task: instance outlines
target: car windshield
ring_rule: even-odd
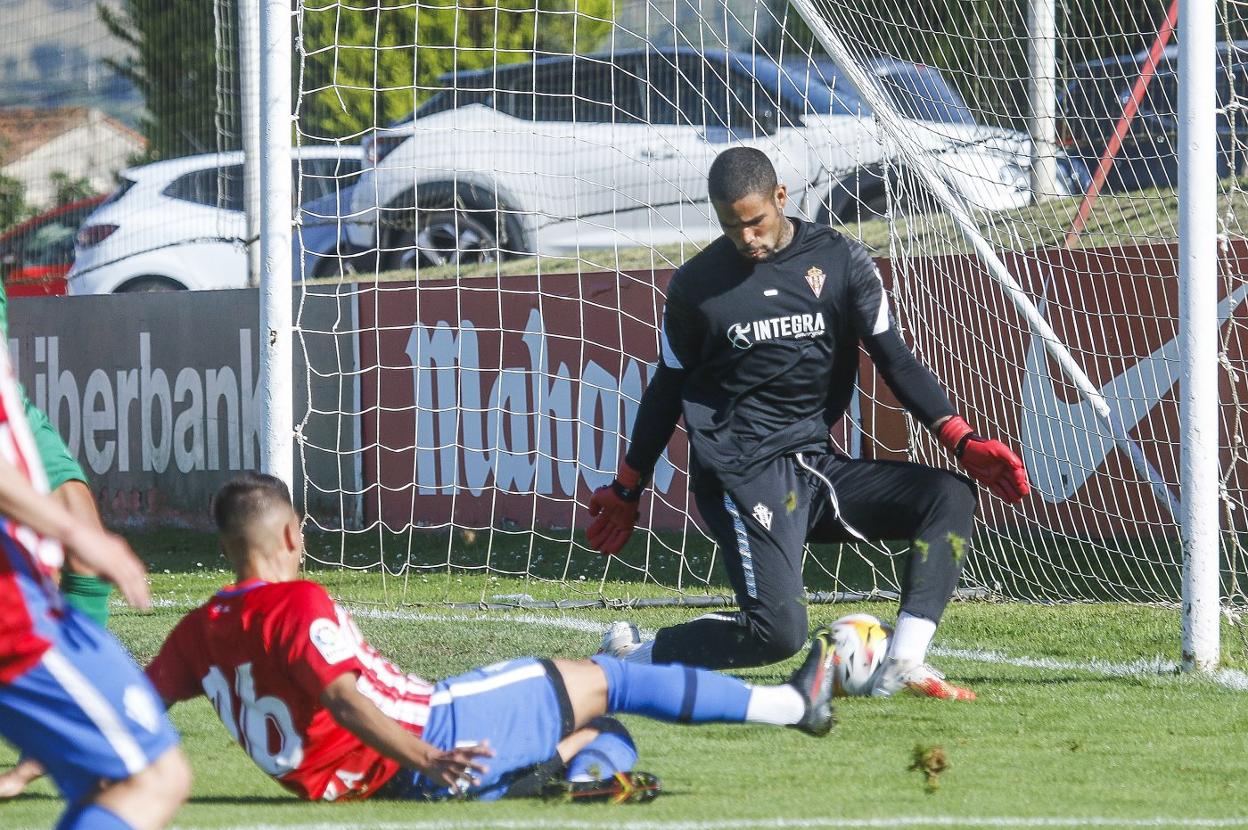
[[[43,223],[10,242],[2,254],[12,260],[10,264],[22,267],[53,266],[68,265],[73,259],[74,238],[78,227],[87,211],[74,211]]]
[[[807,61],[785,61],[785,72],[799,97],[804,95],[806,90],[812,87],[819,87],[826,90],[826,99],[811,98],[805,112],[836,115],[852,115],[869,117],[873,112],[858,90],[834,62],[827,60]],[[817,100],[819,108],[814,107]]]
[[[935,68],[914,64],[907,64],[888,68],[878,72],[881,86],[893,105],[903,117],[918,120],[954,124],[975,124],[975,118],[969,107]]]
[[[746,55],[737,59],[738,66],[742,71],[754,76],[764,89],[776,92],[781,102],[791,110],[804,115],[817,114],[839,114],[840,106],[832,90],[822,79],[818,71],[810,71],[807,65],[796,63],[787,63],[783,66],[765,58]]]
[[[1071,80],[1066,87],[1059,102],[1062,115],[1070,122],[1100,119],[1116,119],[1121,116],[1141,73],[1143,59],[1137,55],[1088,62],[1074,67]],[[1147,82],[1145,94],[1139,104],[1140,112],[1146,115],[1175,116],[1178,105],[1178,77],[1176,64],[1164,60]],[[1220,121],[1225,121],[1231,108],[1226,106],[1234,100],[1234,91],[1242,89],[1248,76],[1248,52],[1242,49],[1219,50],[1216,77]]]
[[[786,109],[799,114],[855,114],[869,111],[849,82],[836,75],[837,90],[830,89],[817,67],[804,63],[786,63],[783,67],[764,57],[730,52],[735,68],[755,77],[764,89],[775,93]],[[503,90],[496,90],[487,85],[494,79],[475,73],[465,73],[459,76],[448,75],[439,80],[448,87],[436,93],[410,116],[397,122],[395,126],[451,109],[457,109],[479,102],[499,107],[501,96],[513,91],[506,80],[500,84]],[[518,92],[527,93],[534,88],[536,75],[528,71],[517,72],[513,67],[506,75],[512,85],[519,84]]]

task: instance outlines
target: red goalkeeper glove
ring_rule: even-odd
[[[632,468],[626,462],[621,462],[620,468],[611,484],[596,489],[590,498],[589,513],[595,518],[587,530],[587,539],[591,547],[603,554],[610,555],[618,554],[633,533],[639,516],[639,500],[644,487],[640,473]]]
[[[1002,442],[978,436],[962,417],[955,415],[945,420],[936,432],[940,443],[954,454],[968,474],[980,484],[987,487],[1000,498],[1011,504],[1021,501],[1029,492],[1030,488],[1025,469],[1019,457]]]

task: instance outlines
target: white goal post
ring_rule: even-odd
[[[1210,670],[1219,663],[1221,613],[1218,496],[1219,465],[1217,280],[1218,272],[1218,179],[1216,155],[1216,64],[1203,58],[1216,52],[1217,19],[1212,7],[1194,0],[1181,0],[1179,7],[1180,78],[1179,93],[1179,293],[1181,384],[1181,483],[1184,500],[1180,524],[1183,555],[1183,594],[1182,664],[1189,669]]]
[[[1181,0],[1177,56],[1156,33],[1162,9],[1116,10],[1078,0],[999,0],[974,15],[944,0],[914,5],[914,20],[887,14],[892,5],[840,0],[725,0],[714,5],[611,0],[385,3],[363,10],[343,0],[239,1],[259,15],[263,464],[301,493],[310,526],[333,539],[315,559],[401,577],[400,602],[414,576],[439,573],[521,580],[541,589],[499,592],[473,582],[479,604],[528,603],[543,591],[585,603],[651,599],[692,604],[718,602],[723,582],[684,488],[688,457],[680,433],[660,465],[636,541],[621,559],[601,560],[583,545],[586,493],[610,479],[657,352],[657,322],[669,273],[717,232],[705,199],[705,168],[717,151],[740,142],[765,149],[790,188],[794,213],[864,240],[882,267],[902,329],[972,424],[1021,450],[1037,493],[1018,509],[987,499],[963,588],[1000,597],[1044,601],[1114,600],[1182,605],[1182,662],[1195,670],[1218,665],[1220,617],[1244,606],[1245,414],[1239,401],[1248,364],[1240,345],[1248,289],[1235,271],[1248,256],[1235,210],[1243,211],[1240,54],[1224,35],[1245,29],[1244,14]],[[950,463],[865,366],[857,397],[832,439],[852,455]],[[899,587],[897,549],[811,551],[806,569],[819,596],[893,596]],[[292,147],[330,143],[363,166],[324,171],[293,162]],[[300,254],[327,225],[337,241],[316,259]]]

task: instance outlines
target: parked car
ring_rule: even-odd
[[[888,57],[874,57],[863,60],[864,68],[878,80],[879,88],[901,118],[921,123],[919,129],[932,130],[958,142],[981,145],[1010,156],[1012,166],[1010,173],[1027,180],[1026,187],[1030,188],[1031,142],[1025,134],[978,124],[973,110],[935,67]],[[898,169],[896,165],[887,166],[891,187],[886,187],[882,166],[870,165],[858,171],[834,191],[829,199],[833,216],[843,221],[883,215],[888,208],[886,195],[898,192]],[[845,114],[870,119],[874,114],[872,108],[834,60],[824,57],[785,63],[794,71],[813,71],[817,78],[833,90],[834,105]],[[1090,182],[1090,173],[1084,163],[1059,149],[1057,156],[1059,188],[1066,195],[1084,192]],[[940,125],[955,125],[951,132]],[[901,209],[914,209],[914,204]]]
[[[247,284],[246,227],[243,197],[243,153],[227,151],[162,161],[122,171],[120,187],[89,217],[77,234],[75,263],[68,276],[69,294],[90,294],[141,291],[243,287]],[[295,150],[294,172],[302,189],[294,194],[302,203],[299,213],[300,222],[292,235],[294,278],[337,275],[342,265],[340,243],[350,217],[344,212],[360,167],[361,151],[359,146],[305,146]]]
[[[779,177],[790,186],[792,213],[821,221],[853,219],[865,203],[876,207],[883,188],[884,152],[873,119],[865,118],[807,67],[795,69],[749,53],[649,48],[586,56],[560,56],[443,76],[443,87],[409,118],[365,139],[367,161],[352,203],[352,214],[362,220],[347,231],[355,248],[380,250],[383,267],[408,267],[415,263],[486,260],[522,253],[568,254],[584,248],[710,240],[720,232],[706,194],[706,173],[715,154],[737,143],[761,148],[776,163]],[[969,204],[987,210],[1017,207],[1030,202],[1028,138],[1020,134],[948,118],[916,129],[911,137],[943,166],[946,177]]]
[[[0,236],[0,275],[8,296],[52,296],[66,293],[66,277],[74,258],[74,242],[75,234],[85,218],[106,199],[106,195],[97,195],[49,210],[18,225]]]
[[[1166,47],[1105,180],[1104,192],[1132,191],[1156,187],[1175,187],[1178,182],[1178,46]],[[1068,153],[1083,160],[1091,171],[1096,169],[1122,115],[1149,53],[1142,52],[1132,55],[1110,57],[1075,65],[1060,101],[1062,142]],[[1216,103],[1217,167],[1219,178],[1248,173],[1248,123],[1235,105],[1234,97],[1248,95],[1248,40],[1217,43]]]
[[[865,59],[864,68],[876,77],[889,101],[903,117],[918,121],[970,125],[977,123],[973,112],[960,95],[934,67],[886,57]],[[785,61],[785,66],[794,71],[806,71],[810,66],[819,80],[833,90],[841,109],[866,117],[872,116],[872,109],[836,62],[828,57]]]

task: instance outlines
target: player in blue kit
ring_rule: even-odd
[[[46,493],[47,483],[21,404],[7,355],[0,351],[0,516],[0,606],[0,735],[48,770],[68,804],[56,830],[156,830],[167,825],[188,794],[190,773],[176,736],[149,682],[116,640],[63,600],[52,578],[67,550],[87,567],[115,583],[129,602],[141,608],[150,604],[143,567],[123,540],[73,516]]]
[[[224,485],[213,504],[223,550],[234,567],[237,578],[177,624],[146,671],[163,700],[170,704],[204,695],[212,699],[230,734],[243,745],[254,762],[291,792],[310,801],[383,797],[431,799],[460,795],[482,800],[543,793],[552,781],[573,798],[604,793],[618,800],[643,800],[657,792],[657,779],[631,770],[636,755],[625,730],[604,715],[626,713],[682,723],[759,723],[790,726],[813,735],[824,735],[832,728],[830,636],[825,628],[815,633],[807,658],[786,684],[756,687],[735,678],[683,666],[640,666],[603,656],[584,661],[517,658],[434,683],[401,670],[367,643],[347,612],[319,585],[299,578],[304,539],[285,484],[269,475],[247,474]],[[596,779],[587,789],[578,778]]]
[[[234,567],[237,578],[179,621],[146,671],[165,704],[208,696],[227,730],[257,766],[300,799],[330,801],[377,798],[430,800],[458,796],[481,800],[550,794],[581,800],[645,801],[658,793],[658,778],[632,769],[638,754],[625,728],[606,714],[626,713],[682,723],[756,723],[788,726],[818,737],[832,729],[831,641],[826,627],[816,632],[804,663],[783,685],[755,686],[738,679],[680,665],[636,666],[603,655],[587,661],[518,658],[435,682],[405,672],[366,643],[347,610],[336,604],[321,585],[299,578],[304,539],[286,487],[278,478],[252,473],[225,484],[213,503],[223,551]]]

